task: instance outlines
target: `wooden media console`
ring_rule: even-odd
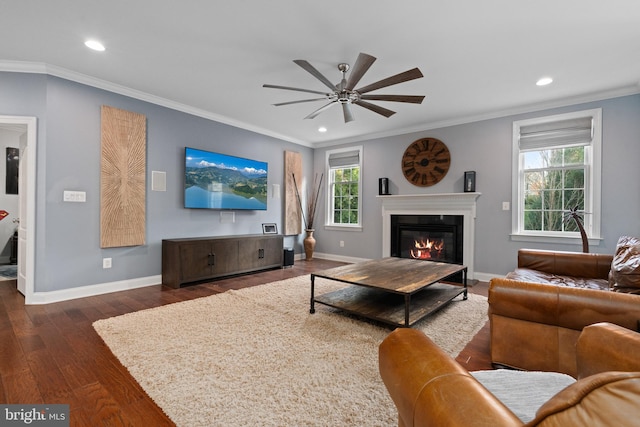
[[[230,236],[166,239],[162,240],[162,284],[174,288],[179,288],[182,284],[192,282],[267,269],[282,267],[283,263],[283,235],[245,235],[243,236]]]

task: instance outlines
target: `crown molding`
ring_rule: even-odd
[[[639,84],[598,92],[548,101],[534,104],[522,105],[507,109],[499,110],[483,114],[460,117],[454,119],[438,121],[422,124],[419,126],[397,129],[392,132],[384,132],[374,133],[336,140],[326,141],[314,144],[314,148],[323,148],[348,143],[352,143],[422,132],[430,130],[460,125],[487,120],[494,119],[552,109],[598,101],[632,95],[640,94],[640,82]]]
[[[638,94],[640,93],[640,83],[610,90],[564,98],[533,104],[523,105],[482,114],[459,117],[454,119],[437,121],[391,131],[366,134],[357,136],[314,143],[300,140],[224,116],[173,101],[137,90],[66,69],[57,66],[38,62],[10,61],[0,61],[0,71],[25,73],[44,74],[57,77],[129,97],[242,129],[310,148],[324,148],[349,143],[399,136],[453,126],[556,108]]]
[[[302,141],[259,127],[187,105],[124,86],[90,76],[53,65],[36,62],[14,61],[0,61],[0,71],[22,73],[43,74],[60,78],[132,98],[217,122],[303,146],[312,147],[310,143]]]

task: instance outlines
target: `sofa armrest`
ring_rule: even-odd
[[[520,249],[518,252],[518,268],[524,268],[541,271],[546,273],[559,275],[598,279],[607,279],[610,271],[613,258],[613,255],[603,254],[562,251],[537,250],[531,249]]]
[[[640,372],[640,333],[609,323],[597,323],[584,328],[578,340],[576,348],[577,356],[578,379],[603,372],[611,371]]]
[[[593,375],[578,381],[562,390],[549,400],[537,411],[536,418],[526,425],[528,426],[551,427],[563,426],[618,427],[636,427],[640,418],[640,407],[637,403],[640,392],[640,372],[627,372],[609,371]]]
[[[404,427],[421,426],[467,426],[471,424],[481,426],[522,426],[521,421],[451,357],[445,353],[423,333],[414,329],[402,328],[391,333],[381,344],[379,350],[379,367],[381,376],[393,401],[398,409],[399,425]]]

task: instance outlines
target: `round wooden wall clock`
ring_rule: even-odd
[[[446,175],[449,169],[451,160],[449,151],[446,145],[440,140],[433,138],[423,138],[415,141],[407,147],[402,158],[402,170],[405,177],[408,181],[417,186],[424,187],[432,186],[442,180]]]

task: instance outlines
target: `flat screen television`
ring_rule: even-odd
[[[238,210],[267,210],[267,186],[268,164],[264,162],[192,148],[185,147],[185,170],[184,203],[185,208],[219,209]]]

